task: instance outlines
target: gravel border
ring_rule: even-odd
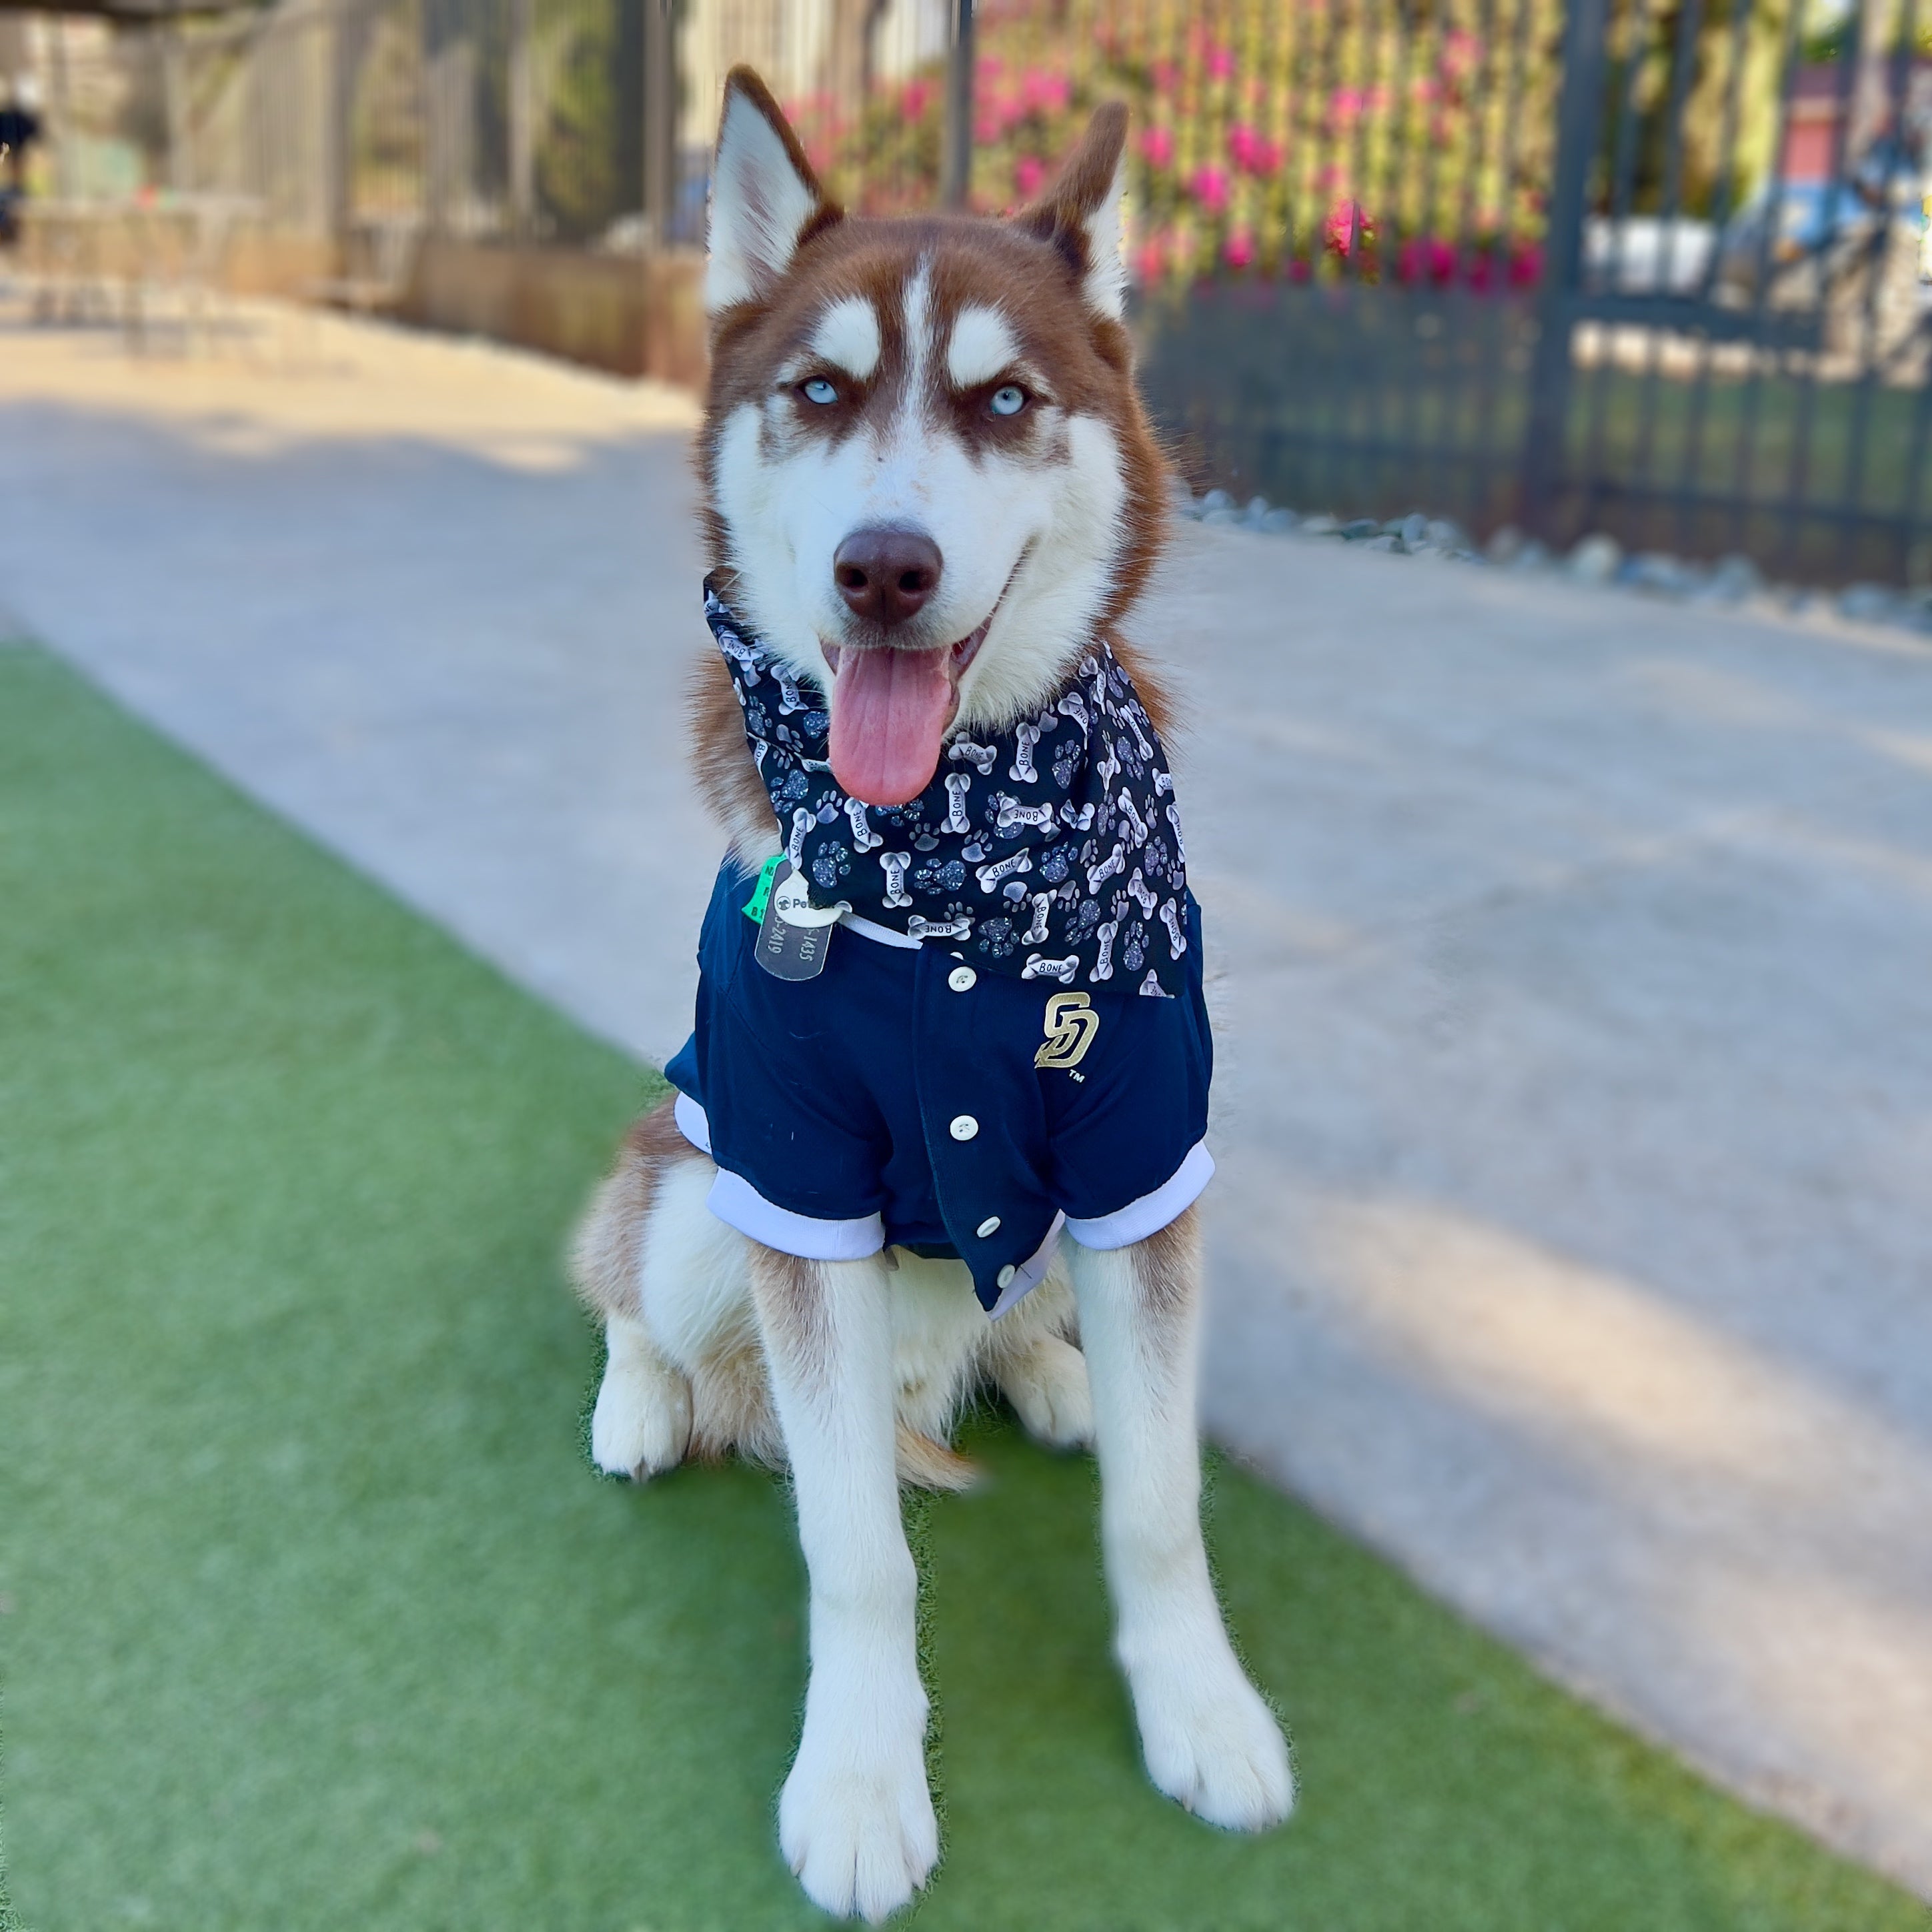
[[[1416,512],[1398,518],[1343,520],[1327,512],[1304,514],[1255,495],[1243,506],[1226,489],[1212,488],[1198,497],[1178,484],[1173,500],[1178,515],[1210,526],[1242,529],[1262,535],[1342,541],[1367,550],[1394,555],[1426,557],[1687,603],[1768,610],[1786,615],[1830,615],[1850,622],[1932,637],[1932,589],[1904,590],[1874,583],[1858,583],[1836,591],[1768,581],[1752,560],[1737,554],[1706,563],[1658,550],[1626,553],[1617,539],[1602,532],[1586,535],[1565,554],[1558,554],[1510,524],[1498,530],[1480,550],[1458,524]]]

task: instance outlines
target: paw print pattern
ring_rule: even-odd
[[[814,882],[824,890],[830,890],[850,873],[850,854],[848,848],[842,842],[835,841],[820,845],[810,860],[810,872]]]
[[[932,857],[916,866],[912,874],[915,890],[932,892],[958,891],[964,884],[967,874],[964,863],[958,859],[940,860]]]
[[[1005,958],[1016,950],[1016,938],[1012,922],[1003,917],[987,920],[980,926],[977,938],[979,949],[996,958]]]

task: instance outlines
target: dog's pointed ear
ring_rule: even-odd
[[[1078,146],[1046,197],[1016,217],[1018,224],[1053,244],[1068,261],[1090,308],[1105,318],[1118,322],[1124,316],[1126,283],[1121,249],[1120,208],[1124,182],[1127,110],[1117,101],[1096,110]]]
[[[714,318],[736,304],[761,298],[783,274],[805,238],[840,218],[842,210],[825,195],[795,134],[764,83],[751,68],[740,65],[728,76],[712,178],[708,231],[705,296],[706,310]]]

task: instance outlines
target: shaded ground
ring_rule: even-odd
[[[566,1301],[555,1257],[569,1214],[648,1078],[120,716],[38,652],[0,648],[0,1384],[9,1448],[0,1475],[0,1629],[8,1693],[7,1838],[14,1903],[27,1927],[657,1928],[657,1932],[814,1924],[775,1852],[771,1814],[802,1690],[802,1582],[783,1486],[743,1468],[691,1468],[642,1491],[594,1478],[580,1445],[593,1339]],[[990,1478],[978,1493],[920,1508],[948,1852],[916,1923],[930,1928],[1447,1929],[1541,1932],[1552,1926],[1905,1932],[1918,1906],[1732,1803],[1562,1694],[1303,1510],[1232,1468],[1214,1480],[1210,1536],[1238,1640],[1292,1725],[1306,1798],[1294,1825],[1260,1841],[1225,1838],[1159,1799],[1138,1774],[1124,1696],[1108,1662],[1088,1462],[1049,1459],[989,1418],[972,1433]]]
[[[1932,1892],[1932,1246],[1925,1222],[1932,1133],[1932,656],[1916,644],[1658,605],[1316,545],[1190,530],[1144,628],[1185,670],[1197,728],[1178,760],[1195,867],[1222,979],[1208,1412],[1218,1435],[1544,1662],[1748,1792]],[[0,596],[132,704],[610,1040],[661,1057],[688,1024],[691,944],[718,850],[682,778],[675,695],[700,649],[682,402],[483,350],[324,326],[291,368],[129,367],[108,344],[21,333],[0,354]]]

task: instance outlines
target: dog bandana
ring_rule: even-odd
[[[917,799],[896,808],[868,806],[841,790],[829,764],[829,706],[817,686],[795,676],[736,617],[707,578],[704,610],[742,707],[746,735],[794,867],[824,903],[844,900],[862,917],[918,940],[938,940],[976,965],[1012,977],[1174,997],[1189,980],[1186,864],[1172,781],[1160,741],[1126,674],[1103,638],[1087,648],[1064,691],[1036,714],[998,734],[953,733],[932,783]]]

